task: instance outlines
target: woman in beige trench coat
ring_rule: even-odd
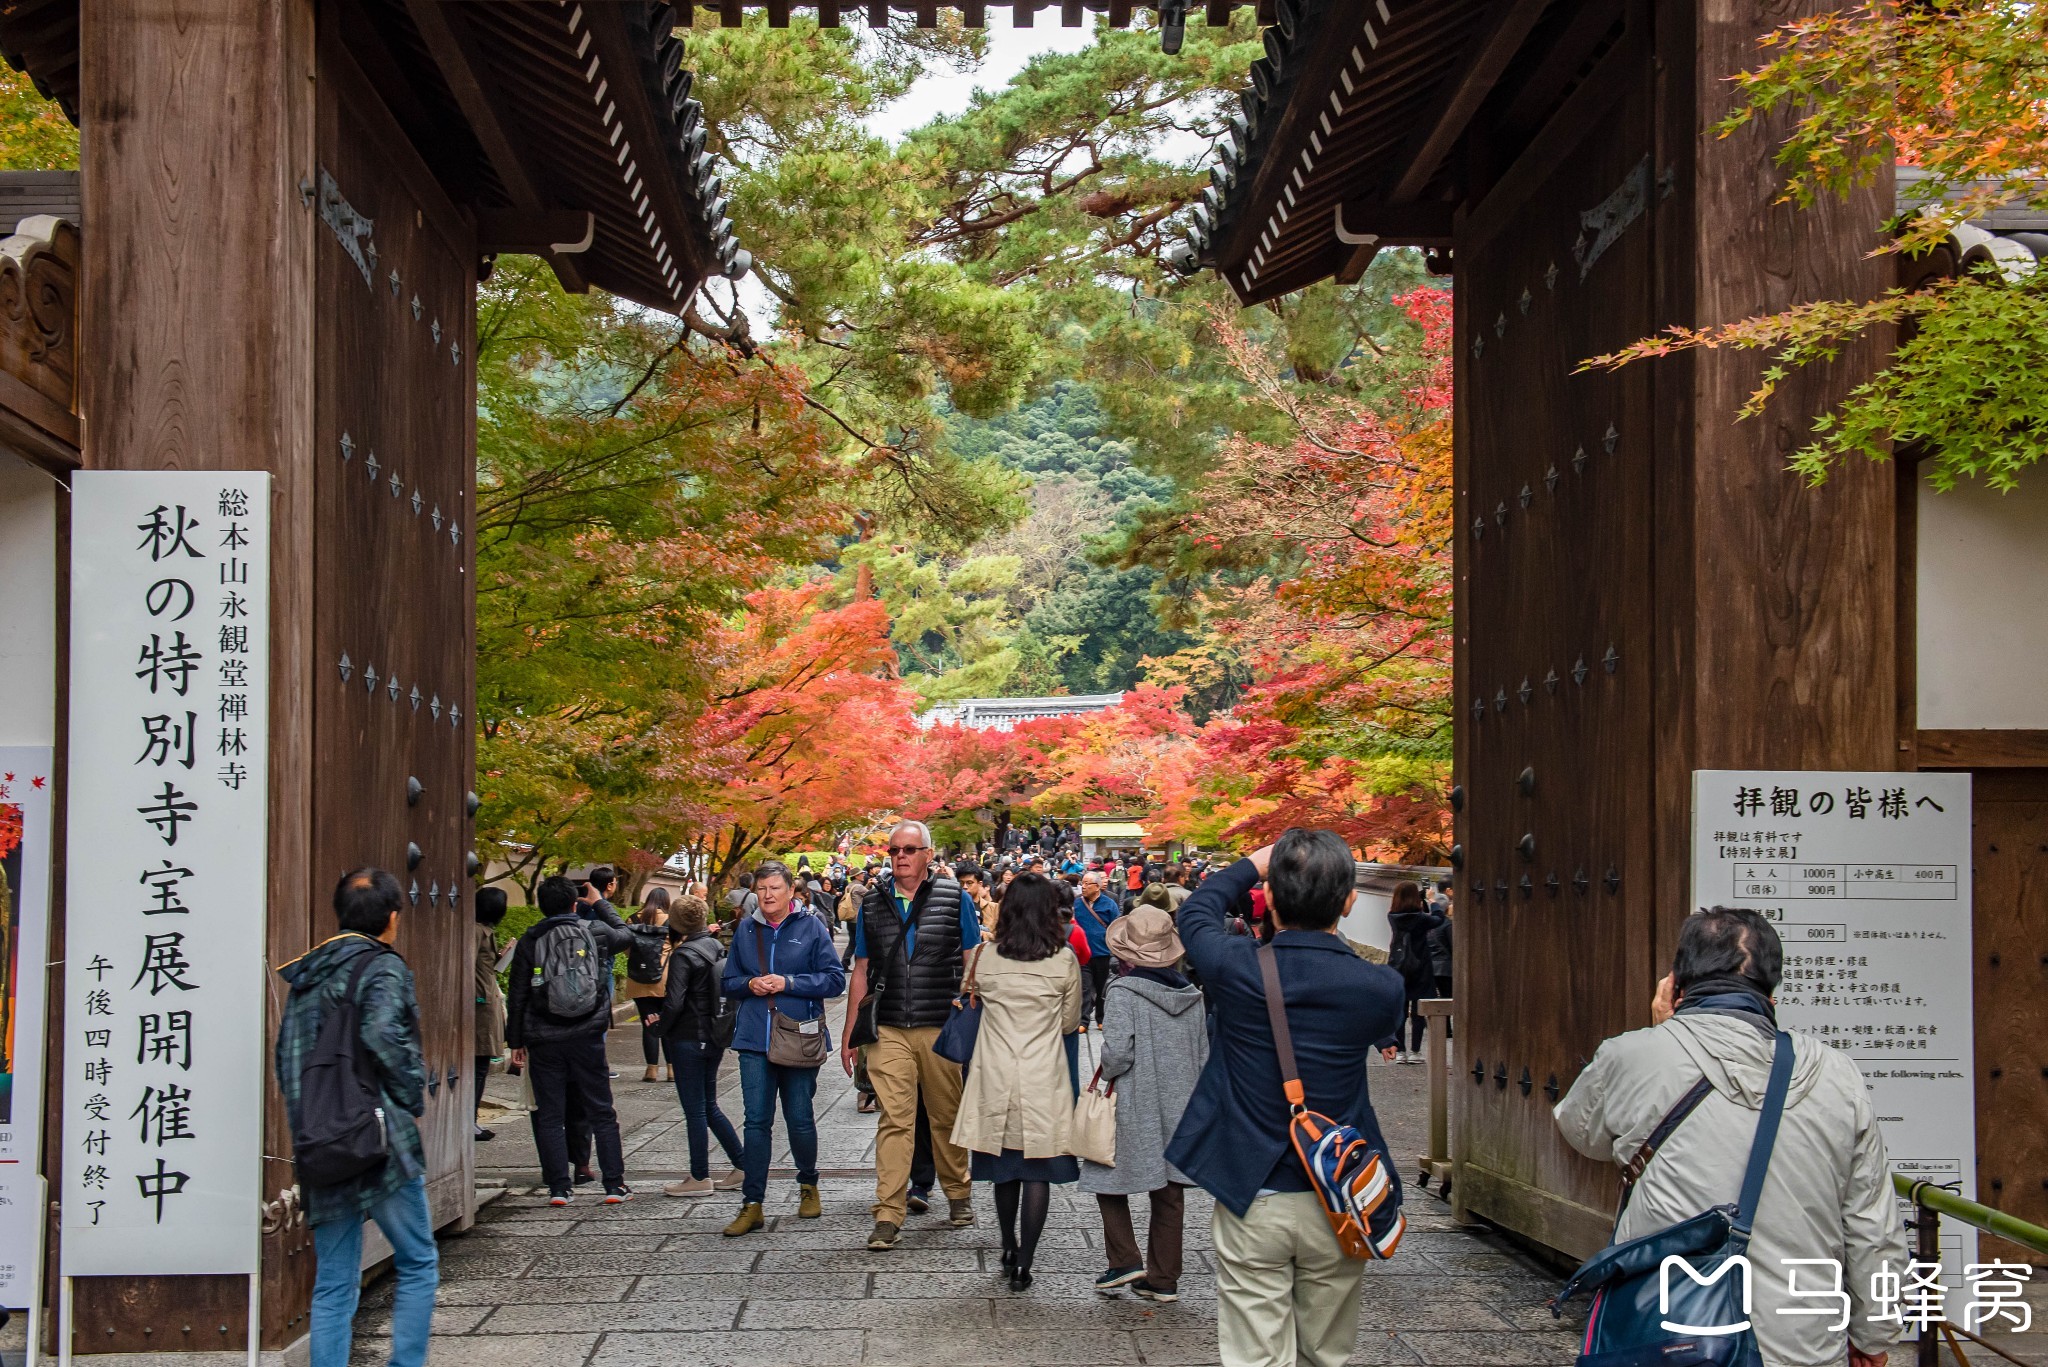
[[[992,1182],[1003,1245],[1002,1263],[1013,1291],[1030,1285],[1033,1257],[1048,1213],[1050,1184],[1076,1182],[1079,1167],[1069,1148],[1073,1098],[1062,1037],[1077,1028],[1081,1011],[1080,966],[1068,945],[1060,914],[1069,896],[1059,884],[1038,874],[1018,876],[1005,895],[993,942],[979,950],[970,975],[983,1012],[952,1135],[953,1142],[970,1150],[972,1179]]]

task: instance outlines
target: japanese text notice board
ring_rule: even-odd
[[[1894,1171],[1975,1195],[1972,945],[1971,782],[1967,773],[1696,771],[1694,785],[1693,902],[1696,909],[1720,905],[1757,910],[1773,921],[1784,943],[1784,977],[1776,1000],[1779,1022],[1846,1052],[1863,1074]],[[1950,1277],[1975,1258],[1975,1231],[1945,1220],[1942,1243]]]
[[[268,673],[269,477],[261,472],[81,472],[73,476],[70,716],[63,1104],[62,1275],[249,1274],[258,1270],[260,1123],[265,1070],[265,932]]]

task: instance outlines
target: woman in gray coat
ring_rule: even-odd
[[[1079,1187],[1098,1196],[1110,1267],[1095,1281],[1105,1295],[1126,1286],[1145,1299],[1175,1302],[1181,1273],[1184,1190],[1190,1180],[1166,1162],[1164,1155],[1207,1059],[1208,1037],[1200,990],[1177,970],[1184,952],[1168,910],[1142,905],[1111,923],[1107,935],[1108,949],[1127,970],[1107,988],[1101,1055],[1101,1075],[1112,1082],[1116,1101],[1115,1167],[1083,1161]],[[1146,1254],[1141,1262],[1128,1199],[1140,1192],[1149,1196],[1151,1213]]]

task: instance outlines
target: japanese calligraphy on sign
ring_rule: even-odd
[[[1696,771],[1694,778],[1692,903],[1752,908],[1771,919],[1783,938],[1784,974],[1776,1004],[1780,1023],[1846,1052],[1863,1072],[1895,1171],[1975,1195],[1970,778],[1967,774],[1736,771]],[[1974,1232],[1954,1221],[1943,1223],[1944,1264],[1952,1287],[1976,1256]]]
[[[268,671],[269,477],[261,472],[82,472],[74,476],[68,864],[95,873],[93,896],[73,899],[66,930],[62,1241],[63,1276],[256,1272],[264,1035]]]
[[[46,962],[49,872],[51,865],[51,781],[53,752],[49,746],[0,746],[0,1014],[0,1184],[0,1306],[23,1308],[31,1304],[41,1236],[40,1147],[43,1077],[44,966]]]

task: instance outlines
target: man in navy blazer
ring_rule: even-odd
[[[1211,876],[1186,900],[1178,915],[1179,935],[1215,1010],[1210,1056],[1167,1152],[1167,1159],[1217,1199],[1212,1229],[1216,1254],[1221,1358],[1227,1367],[1341,1367],[1354,1349],[1364,1263],[1344,1256],[1288,1139],[1288,1110],[1267,1013],[1255,938],[1229,935],[1225,920],[1261,876],[1266,878],[1268,913],[1276,919],[1274,945],[1288,1022],[1309,1108],[1353,1126],[1384,1153],[1386,1147],[1368,1094],[1368,1056],[1381,1043],[1388,1058],[1404,1011],[1404,986],[1399,974],[1358,957],[1335,928],[1355,897],[1355,864],[1345,842],[1333,832],[1294,828],[1276,843]]]

